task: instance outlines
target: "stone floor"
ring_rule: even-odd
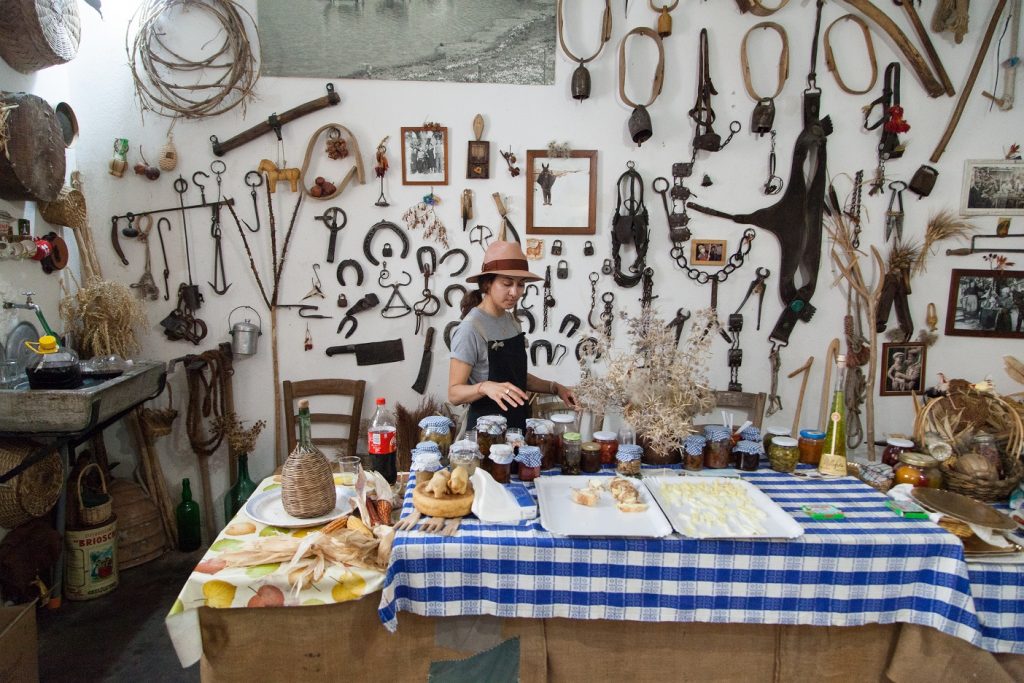
[[[65,601],[58,610],[41,609],[38,613],[39,672],[41,682],[72,681],[77,682],[200,681],[199,664],[186,669],[181,668],[164,625],[164,618],[191,570],[203,555],[204,549],[192,553],[168,552],[156,560],[121,572],[119,588],[109,594],[93,600],[80,602]]]

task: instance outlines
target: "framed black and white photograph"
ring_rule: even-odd
[[[555,73],[556,3],[552,0],[451,0],[440,2],[421,2],[409,0],[327,0],[287,2],[282,0],[256,0],[260,53],[260,73],[265,76],[536,85],[553,85]]]
[[[691,264],[697,266],[721,266],[726,264],[726,240],[691,240]]]
[[[950,290],[946,316],[945,334],[951,336],[989,337],[1015,339],[1024,338],[1024,271],[970,269],[954,269],[951,274]]]
[[[960,213],[965,216],[979,215],[1020,216],[1024,215],[1024,163],[1019,161],[1001,160],[967,160],[965,164]]]
[[[890,396],[909,395],[913,392],[920,394],[925,390],[925,376],[926,344],[918,342],[907,342],[903,343],[883,343],[881,358],[881,378],[879,384],[879,391],[882,396]]]
[[[547,150],[527,150],[526,190],[527,204],[527,233],[538,234],[591,235],[595,233],[596,221],[597,166],[597,150],[574,150],[566,157],[552,157]]]
[[[448,127],[427,126],[425,127],[401,127],[402,151],[402,181],[404,185],[448,185]]]

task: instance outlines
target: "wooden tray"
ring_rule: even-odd
[[[474,497],[474,493],[471,482],[466,493],[459,495],[448,494],[443,499],[438,499],[425,492],[425,487],[429,484],[429,480],[417,484],[413,492],[413,502],[415,507],[422,515],[434,517],[449,518],[462,517],[470,513]]]

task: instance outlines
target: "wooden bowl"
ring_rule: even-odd
[[[446,518],[462,517],[470,513],[474,495],[471,482],[466,493],[458,495],[448,494],[443,498],[436,498],[432,495],[425,492],[425,488],[429,482],[421,482],[416,485],[413,494],[413,502],[415,507],[422,515],[427,516]]]

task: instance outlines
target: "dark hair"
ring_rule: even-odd
[[[461,314],[460,318],[464,319],[471,310],[479,305],[482,301],[484,293],[487,293],[497,276],[493,274],[486,274],[480,276],[477,281],[477,289],[469,292],[462,298],[460,304]]]

